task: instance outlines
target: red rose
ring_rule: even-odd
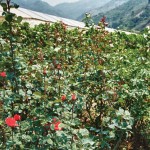
[[[16,121],[20,121],[21,120],[21,116],[17,114],[16,115],[15,113],[14,118]]]
[[[106,22],[106,17],[104,15],[103,18],[102,17],[101,21],[103,24]]]
[[[15,122],[17,121],[13,118],[9,117],[5,119],[5,123],[10,127],[15,127],[20,126]]]
[[[57,66],[57,69],[61,70],[59,69],[61,69],[61,65],[59,63]]]
[[[62,123],[55,118],[53,118],[52,124],[54,125],[54,129],[55,131],[60,130],[62,130],[62,128],[58,127],[60,126],[58,125]]]
[[[66,95],[62,95],[61,98],[62,101],[66,100]]]
[[[6,77],[6,72],[1,72],[0,75],[2,77]]]
[[[77,97],[76,96],[74,92],[72,95],[72,100],[76,100]]]
[[[49,123],[49,122],[44,125],[45,129],[47,130],[51,130],[50,126],[53,125],[54,127],[55,132],[56,131],[61,130],[63,129],[58,126],[62,123],[59,121],[55,118],[54,117],[52,123]]]
[[[57,120],[57,118],[53,118],[53,122],[54,124]]]
[[[56,130],[54,131],[61,130],[63,129],[59,127],[59,123],[60,124],[62,123],[59,121],[52,124],[54,124],[54,130]]]
[[[47,74],[46,69],[43,70],[43,71],[44,76],[45,75]]]

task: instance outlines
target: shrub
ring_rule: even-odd
[[[138,35],[128,35],[119,32],[109,33],[102,27],[100,30],[93,27],[83,30],[74,29],[68,31],[63,23],[47,24],[41,24],[32,28],[26,23],[20,23],[22,19],[9,12],[8,5],[3,3],[5,21],[1,24],[0,40],[1,42],[0,47],[1,51],[0,56],[0,93],[1,97],[0,102],[1,110],[0,126],[1,130],[0,145],[1,149],[44,149],[59,150],[78,149],[93,150],[106,149],[131,148],[136,149],[140,147],[144,149],[148,148],[149,132],[148,133],[149,115],[149,70],[149,32],[142,33]]]

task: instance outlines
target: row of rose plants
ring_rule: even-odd
[[[88,28],[82,29],[70,29],[63,23],[45,24],[41,24],[31,28],[27,22],[23,23],[21,18],[10,12],[10,8],[15,7],[19,7],[15,4],[11,4],[9,0],[5,2],[1,2],[4,12],[3,11],[4,20],[0,26],[0,122],[0,149],[27,149],[35,149],[41,150],[45,149],[56,150],[78,150],[82,149],[86,150],[123,149],[142,149],[144,150],[149,148],[149,93],[149,74],[150,76],[149,68],[150,64],[149,59],[150,32],[146,30],[142,33],[128,35],[120,32],[110,33],[105,30],[105,18],[103,18],[98,28],[91,24]]]

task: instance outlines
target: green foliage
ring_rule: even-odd
[[[86,13],[85,15],[85,19],[84,17],[83,22],[84,22],[86,27],[93,27],[94,25],[91,15],[91,14]]]
[[[0,72],[6,72],[7,77],[0,76],[0,133],[0,149],[32,149],[40,150],[44,149],[59,150],[78,150],[82,149],[87,150],[114,149],[131,148],[136,149],[140,147],[143,149],[148,149],[149,135],[149,100],[150,96],[149,85],[149,79],[150,75],[149,68],[150,64],[149,59],[149,40],[150,35],[148,29],[140,34],[127,35],[124,33],[108,33],[102,26],[100,30],[93,27],[81,30],[75,29],[69,30],[63,23],[47,24],[41,24],[32,28],[26,23],[19,23],[23,19],[5,10],[4,14],[5,20],[0,27]],[[21,115],[21,120],[17,122],[20,127],[11,128],[5,122],[6,117],[13,117],[15,113]],[[66,96],[62,101],[62,95]]]

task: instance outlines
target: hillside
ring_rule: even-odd
[[[106,12],[99,13],[99,14],[94,16],[93,19],[95,23],[98,23],[100,19],[102,16],[106,16],[107,20],[108,24],[109,22],[109,27],[114,28],[119,28],[127,30],[141,30],[147,26],[150,22],[150,4],[148,4],[148,0],[131,0],[127,2],[116,8]]]
[[[130,1],[128,0],[112,0],[110,1],[104,5],[95,9],[93,9],[89,12],[93,15],[96,15],[102,12],[106,12],[111,10],[125,3],[126,2]]]
[[[52,6],[55,6],[61,3],[65,3],[63,2],[67,1],[67,3],[73,3],[77,1],[84,1],[82,0],[41,0],[47,2],[48,3]]]
[[[60,10],[64,13],[67,18],[76,19],[80,16],[81,16],[81,14],[88,12],[93,9],[95,9],[104,5],[108,2],[112,0],[99,1],[101,0],[95,0],[93,3],[93,0],[82,0],[77,2],[71,3],[63,3],[55,6],[55,8]]]
[[[93,16],[98,15],[100,13],[105,13],[123,4],[128,1],[130,0],[112,0],[108,2],[100,7],[98,7],[94,9],[89,10],[88,12]],[[77,18],[77,20],[78,20],[82,21],[85,16],[85,13],[82,14],[82,15]]]
[[[11,1],[16,3],[21,7],[32,10],[40,12],[45,13],[52,15],[64,17],[63,13],[59,10],[58,10],[55,8],[51,6],[47,3],[40,0],[30,0],[32,1],[24,0],[19,1],[21,0],[13,0]]]
[[[141,30],[145,28],[146,26],[150,24],[150,3],[148,6],[148,0],[104,0],[106,1],[95,0],[94,2],[91,0],[82,0],[72,3],[62,3],[58,5],[54,6],[49,5],[48,3],[41,0],[30,0],[32,1],[26,0],[12,0],[12,2],[14,2],[20,5],[20,7],[48,14],[76,20],[78,20],[82,21],[82,20],[85,16],[85,12],[89,12],[92,14],[94,22],[97,24],[102,17],[106,16],[110,28],[119,28],[125,30]]]

